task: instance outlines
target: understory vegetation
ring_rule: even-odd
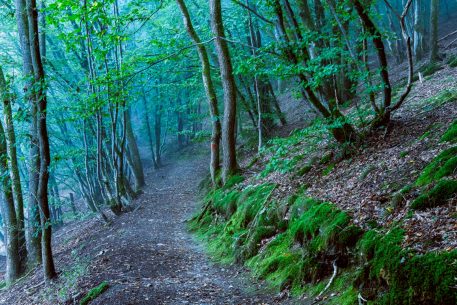
[[[386,199],[386,213],[394,213],[394,209],[405,209],[405,215],[387,224],[380,224],[375,221],[355,222],[350,208],[343,209],[332,202],[310,196],[307,191],[308,185],[300,184],[290,187],[285,192],[275,181],[278,172],[293,179],[307,175],[326,176],[345,159],[358,158],[353,148],[349,156],[346,148],[332,145],[317,119],[311,126],[294,132],[289,137],[274,139],[267,144],[260,156],[256,156],[248,163],[245,176],[233,176],[223,188],[206,188],[203,200],[203,210],[192,219],[189,226],[207,246],[209,253],[219,262],[244,264],[256,278],[263,279],[278,292],[285,291],[296,297],[304,296],[333,304],[355,304],[366,301],[370,304],[455,304],[457,300],[456,282],[457,270],[457,250],[451,247],[434,251],[418,251],[405,245],[406,236],[404,222],[413,217],[416,210],[424,210],[454,203],[457,192],[457,148],[455,144],[455,121],[431,135],[428,131],[428,138],[441,145],[440,151],[416,175],[412,183],[401,186]],[[365,180],[377,166],[365,168],[358,179]],[[438,93],[436,99],[443,100],[442,94]]]

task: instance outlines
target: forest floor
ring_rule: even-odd
[[[196,147],[190,148],[179,159],[170,159],[159,171],[149,171],[145,191],[134,203],[134,211],[112,219],[111,225],[104,225],[95,218],[71,224],[55,232],[54,248],[55,260],[60,277],[47,288],[43,281],[41,271],[36,271],[7,290],[0,290],[0,304],[14,305],[19,304],[79,304],[80,300],[93,288],[106,281],[110,287],[90,304],[277,304],[275,296],[268,292],[263,285],[247,278],[241,267],[233,268],[212,263],[204,251],[187,231],[186,220],[191,217],[197,208],[198,184],[207,171],[206,156],[202,155],[196,157],[200,150]]]

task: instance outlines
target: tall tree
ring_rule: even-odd
[[[20,232],[17,214],[17,209],[15,207],[13,194],[12,183],[8,166],[8,155],[6,138],[2,123],[0,121],[0,172],[1,186],[3,198],[0,203],[0,211],[3,219],[4,233],[6,240],[6,281],[11,284],[22,272],[23,268],[20,253]],[[0,97],[4,102],[9,100],[7,88],[2,68],[0,65]]]
[[[38,12],[36,0],[26,0],[29,30],[30,50],[34,75],[34,86],[33,94],[37,103],[37,108],[39,117],[38,122],[38,134],[40,157],[40,164],[38,190],[38,199],[40,210],[40,219],[42,234],[41,241],[43,270],[46,279],[52,279],[57,275],[54,264],[51,241],[52,241],[52,226],[50,222],[50,216],[48,190],[50,155],[50,149],[47,126],[47,108],[46,85],[45,74],[40,50],[38,20]]]
[[[5,136],[6,140],[8,156],[8,167],[11,178],[16,211],[19,245],[19,254],[22,272],[25,269],[27,257],[27,253],[25,233],[24,208],[20,174],[17,156],[16,143],[16,138],[13,121],[12,106],[11,107],[12,100],[10,95],[2,68],[0,66],[0,91],[3,95],[3,107],[4,121],[6,128]]]
[[[209,0],[210,10],[210,17],[212,33],[215,37],[215,43],[221,76],[224,94],[224,115],[222,131],[223,168],[222,176],[225,183],[229,177],[237,171],[236,144],[236,139],[235,135],[236,129],[236,118],[237,96],[237,91],[233,71],[232,63],[228,46],[225,35],[221,7],[221,0]]]
[[[430,62],[435,62],[439,59],[438,36],[438,28],[439,6],[439,0],[431,0],[430,5]]]
[[[29,27],[26,2],[25,0],[16,0],[16,15],[17,25],[22,56],[24,84],[23,90],[27,101],[30,106],[30,119],[31,121],[29,130],[30,134],[29,166],[28,205],[27,242],[27,246],[29,254],[29,263],[32,265],[40,264],[42,259],[41,256],[41,233],[39,228],[39,224],[38,191],[39,167],[40,162],[38,140],[38,135],[37,107],[32,90],[33,84],[32,80],[33,76],[33,69],[30,45]]]
[[[220,150],[221,130],[221,126],[218,107],[218,102],[214,86],[211,75],[211,69],[207,49],[194,29],[190,15],[184,0],[176,0],[183,16],[183,21],[188,33],[196,47],[202,67],[202,78],[209,107],[212,126],[211,149],[210,171],[213,184],[215,185],[216,181],[216,174],[220,167]]]

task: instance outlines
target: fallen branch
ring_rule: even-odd
[[[446,49],[447,49],[456,42],[457,42],[457,38],[455,39],[448,44],[445,48]]]
[[[457,34],[457,30],[455,31],[450,33],[439,39],[438,42],[445,40],[445,39],[450,37],[456,34]]]
[[[367,301],[367,300],[363,298],[363,297],[359,291],[358,296],[358,303],[359,305],[363,305],[365,301],[366,303]]]
[[[334,260],[333,263],[333,273],[328,283],[327,284],[324,288],[315,299],[312,305],[316,304],[321,300],[321,296],[329,289],[335,278],[337,274],[338,269],[337,268],[336,260]]]

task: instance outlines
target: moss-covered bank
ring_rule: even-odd
[[[403,232],[399,227],[395,226],[389,230],[374,230],[364,231],[352,223],[351,217],[331,203],[308,198],[299,193],[286,199],[278,200],[272,196],[276,185],[270,184],[242,187],[238,183],[243,179],[238,179],[228,187],[210,191],[205,199],[205,208],[202,214],[194,218],[190,226],[207,243],[209,251],[215,258],[228,263],[244,263],[256,277],[264,279],[273,287],[279,290],[287,289],[296,295],[307,294],[313,297],[321,294],[336,268],[337,274],[328,290],[324,294],[334,294],[327,302],[335,304],[357,304],[359,294],[373,304],[456,304],[457,300],[456,280],[457,276],[457,251],[421,254],[402,248]]]

